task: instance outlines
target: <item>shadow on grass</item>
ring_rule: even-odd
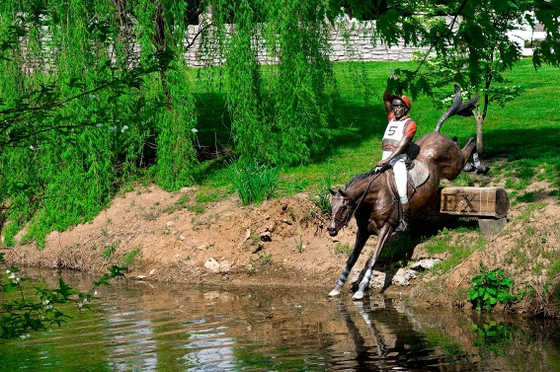
[[[527,129],[519,128],[513,129],[495,130],[485,132],[483,136],[484,144],[484,158],[506,157],[508,161],[525,160],[536,160],[539,162],[545,161],[550,158],[558,158],[560,155],[560,131],[556,128],[531,128]]]
[[[426,240],[436,236],[443,230],[469,230],[474,231],[478,229],[478,218],[470,218],[446,216],[436,216],[434,217],[423,217],[411,223],[410,230],[404,233],[392,235],[386,244],[379,258],[378,267],[382,268],[386,268],[395,263],[410,260],[413,255],[416,246]],[[375,236],[371,239],[377,239]]]
[[[199,93],[194,95],[197,113],[197,119],[198,139],[201,145],[211,147],[223,146],[226,147],[231,145],[231,117],[227,109],[226,94],[224,93],[208,92],[210,93]]]
[[[354,148],[360,147],[362,143],[373,138],[377,138],[381,139],[387,123],[387,115],[382,105],[365,105],[355,104],[351,102],[340,101],[336,109],[336,123],[331,126],[332,146],[329,146],[327,153],[322,155],[330,155],[338,149],[343,147]],[[379,149],[380,154],[382,149]]]
[[[362,147],[364,142],[370,141],[373,137],[381,139],[386,125],[387,118],[382,103],[369,105],[339,100],[335,106],[335,112],[328,129],[330,138],[328,145],[324,146],[324,150],[312,157],[311,162],[321,162],[331,157],[342,149],[349,148],[349,149]],[[200,93],[195,95],[198,120],[197,124],[198,140],[202,146],[212,149],[219,147],[233,147],[231,132],[231,117],[227,110],[226,95],[222,93]],[[210,164],[205,164],[204,171],[196,178],[200,180],[207,179],[211,174],[224,168],[224,162],[215,161]],[[380,156],[382,149],[376,149]]]

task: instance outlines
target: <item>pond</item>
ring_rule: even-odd
[[[409,307],[405,300],[373,294],[361,302],[353,302],[348,295],[337,299],[327,298],[327,289],[228,287],[192,286],[174,283],[168,284],[121,280],[98,290],[98,304],[92,310],[78,313],[67,323],[46,332],[35,332],[24,340],[0,341],[0,371],[323,371],[560,371],[560,327],[558,321],[520,318],[512,315],[479,313],[454,309],[422,309]]]

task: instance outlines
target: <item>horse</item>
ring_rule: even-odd
[[[385,244],[399,223],[399,203],[394,182],[393,172],[390,168],[383,170],[375,169],[355,177],[345,186],[344,190],[330,191],[332,195],[331,204],[331,220],[326,230],[332,238],[355,217],[358,229],[353,250],[343,270],[329,296],[338,296],[365,244],[372,234],[378,237],[373,256],[366,263],[364,276],[352,298],[356,300],[362,299],[367,288],[376,262]],[[453,115],[469,116],[478,98],[462,103],[460,88],[455,86],[455,99],[452,105],[440,119],[434,131],[423,136],[411,144],[408,157],[414,158],[416,164],[422,164],[427,171],[426,177],[421,185],[413,185],[409,179],[408,190],[411,220],[417,219],[422,213],[437,205],[438,191],[441,179],[454,180],[465,167],[471,155],[475,153],[475,143],[472,137],[464,147],[460,148],[456,140],[443,135],[439,131],[444,120]]]

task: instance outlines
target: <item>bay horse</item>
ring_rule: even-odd
[[[372,234],[378,237],[373,255],[366,263],[364,276],[352,298],[356,300],[362,299],[369,284],[374,266],[386,242],[398,225],[400,211],[396,189],[393,184],[393,172],[390,168],[380,172],[377,168],[355,177],[345,186],[344,190],[331,191],[332,196],[331,205],[331,220],[327,229],[329,235],[333,237],[355,217],[358,229],[354,247],[344,269],[329,296],[339,295],[341,289],[345,283],[365,244]],[[423,136],[411,144],[408,155],[427,167],[428,175],[424,182],[417,187],[409,182],[408,190],[411,218],[413,220],[430,208],[437,205],[438,191],[441,179],[454,180],[464,168],[475,149],[473,138],[461,149],[456,141],[440,133],[439,130],[444,120],[453,115],[467,116],[471,114],[478,97],[462,104],[460,88],[456,86],[454,103],[444,114],[439,121],[435,131]]]

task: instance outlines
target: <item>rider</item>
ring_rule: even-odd
[[[409,202],[407,194],[408,184],[408,178],[406,166],[406,162],[408,158],[407,152],[417,130],[417,124],[409,117],[408,112],[411,108],[411,100],[406,96],[399,96],[390,94],[386,88],[383,97],[385,107],[388,114],[388,124],[385,131],[382,142],[382,160],[377,163],[377,167],[382,168],[388,166],[393,167],[395,181],[400,200],[402,212],[399,226],[396,229],[396,231],[404,231],[407,229],[410,217]]]

